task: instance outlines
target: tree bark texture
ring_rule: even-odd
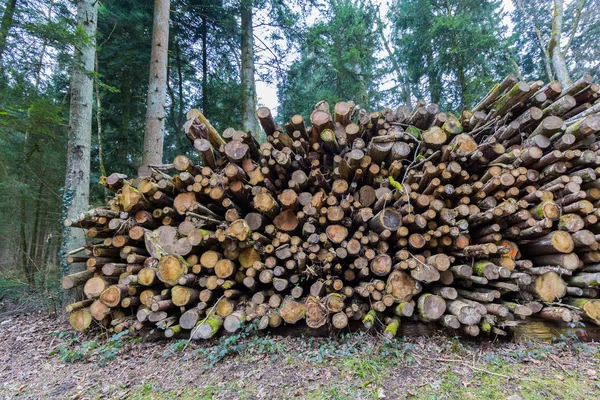
[[[17,4],[17,0],[8,0],[0,25],[0,71],[2,65],[3,57],[11,27],[13,26],[14,20],[14,15]]]
[[[259,131],[255,114],[256,108],[256,93],[255,74],[253,40],[253,0],[242,0],[240,9],[241,19],[241,61],[242,109],[242,123],[245,131],[250,132],[254,135],[259,135]]]
[[[162,160],[165,123],[166,114],[165,107],[167,84],[167,71],[169,36],[169,20],[170,0],[154,0],[154,15],[152,35],[152,46],[150,62],[150,69],[147,102],[146,121],[144,136],[144,143],[141,172],[144,176],[149,173],[147,166],[153,164],[160,164]]]
[[[566,62],[565,55],[562,50],[560,42],[562,34],[564,14],[564,0],[554,0],[552,19],[552,29],[549,43],[548,50],[556,76],[557,80],[564,86],[568,85],[571,81]]]
[[[94,0],[80,0],[77,5],[77,24],[87,36],[84,44],[75,46],[74,62],[71,83],[71,98],[67,152],[67,166],[65,186],[63,196],[63,211],[66,219],[76,219],[79,213],[87,210],[89,203],[90,163],[90,155],[92,127],[93,91],[93,81],[92,76],[94,68],[98,2]],[[69,272],[66,262],[66,250],[76,248],[86,244],[82,230],[66,227],[63,233],[62,248],[61,272],[65,274]]]

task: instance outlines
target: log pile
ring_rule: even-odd
[[[259,330],[304,321],[309,328],[345,329],[351,324],[382,328],[386,337],[393,337],[405,320],[425,321],[467,335],[505,335],[510,327],[534,317],[552,321],[600,323],[600,249],[600,181],[600,118],[599,87],[586,75],[566,88],[555,82],[520,82],[510,75],[492,89],[478,104],[458,115],[440,112],[437,105],[419,102],[412,110],[404,106],[369,113],[351,102],[317,103],[308,120],[297,114],[283,127],[276,124],[268,108],[260,108],[256,114],[269,141],[259,144],[251,134],[230,128],[219,134],[199,111],[191,110],[184,130],[198,157],[179,155],[168,165],[152,166],[152,176],[131,179],[116,173],[102,179],[100,183],[117,194],[105,207],[92,209],[66,225],[86,229],[89,246],[71,253],[68,262],[86,264],[86,270],[64,277],[64,289],[83,285],[84,300],[67,306],[73,328],[83,331],[95,320],[118,331],[158,326],[166,337],[187,336],[204,340],[223,332],[234,332],[253,322]]]

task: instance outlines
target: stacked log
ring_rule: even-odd
[[[152,166],[152,176],[131,179],[116,173],[100,180],[115,196],[105,207],[92,209],[66,225],[87,230],[88,246],[69,255],[69,263],[85,263],[86,270],[63,278],[64,289],[83,285],[84,300],[67,306],[74,329],[87,329],[94,320],[120,331],[150,326],[162,329],[166,337],[185,335],[204,340],[223,332],[234,332],[253,322],[260,330],[304,321],[309,328],[345,329],[352,323],[370,328],[381,327],[388,338],[396,335],[405,320],[422,321],[470,336],[482,334],[505,335],[511,326],[535,318],[563,322],[600,323],[600,301],[596,287],[600,281],[600,180],[600,123],[598,86],[587,75],[565,88],[557,82],[521,82],[509,75],[472,108],[457,115],[440,112],[437,105],[420,102],[412,109],[404,106],[370,113],[351,102],[318,103],[307,121],[299,113],[281,128],[264,106],[256,114],[268,140],[260,145],[250,133],[228,128],[220,135],[197,109],[190,112],[184,130],[198,157],[179,155],[168,165]]]

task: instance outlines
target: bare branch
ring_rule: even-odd
[[[537,37],[540,49],[543,55],[546,73],[547,73],[549,80],[553,80],[553,73],[552,73],[550,57],[548,47],[544,42],[543,37],[542,39],[541,31],[537,25],[533,16],[526,11],[522,0],[514,0],[514,2],[524,15],[529,18],[532,25],[535,33]]]
[[[259,37],[255,34],[253,33],[254,38],[258,40],[264,47],[264,49],[268,51],[274,58],[276,62],[276,66],[277,70],[281,73],[282,69],[280,61],[278,57],[277,56],[267,44]]]
[[[577,31],[578,26],[580,21],[583,7],[585,6],[586,0],[579,0],[575,11],[575,15],[574,19],[571,33],[568,41],[563,51],[563,54],[565,57],[571,45],[573,39]]]

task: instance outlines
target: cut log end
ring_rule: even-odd
[[[188,269],[184,262],[176,256],[172,255],[162,257],[158,265],[158,269],[157,276],[161,281],[167,283],[171,285],[176,285],[180,277],[187,273]]]
[[[80,331],[86,330],[91,324],[92,320],[92,316],[89,311],[85,309],[83,309],[72,312],[69,317],[69,323],[75,330]]]
[[[567,285],[559,275],[552,271],[538,277],[535,281],[535,291],[541,300],[548,302],[552,302],[558,300],[566,295]]]
[[[419,313],[421,317],[428,321],[434,321],[439,319],[444,313],[446,309],[446,302],[442,297],[435,295],[427,293],[420,296],[417,302],[418,306]]]

